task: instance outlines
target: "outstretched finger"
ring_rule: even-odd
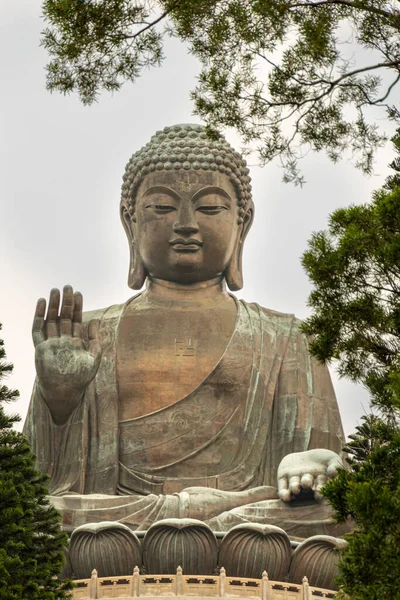
[[[101,351],[99,328],[100,324],[98,319],[92,319],[89,323],[88,329],[89,347],[90,352],[93,356],[97,356]]]
[[[32,336],[35,347],[36,346],[45,340],[44,327],[44,319],[46,308],[46,301],[44,298],[40,298],[37,303],[33,322],[32,331]]]
[[[68,336],[72,336],[72,321],[74,306],[74,299],[73,290],[70,285],[66,285],[63,289],[63,296],[61,308],[60,313],[60,335]]]
[[[287,477],[283,477],[278,480],[278,495],[281,500],[285,502],[289,502],[291,500],[291,496],[290,492],[288,488],[288,481]]]
[[[46,319],[45,325],[46,333],[46,338],[58,337],[59,334],[57,325],[58,315],[60,300],[60,292],[57,288],[53,288],[50,292],[49,301]]]
[[[82,318],[83,298],[81,292],[75,292],[73,296],[74,300],[73,312],[72,321],[72,333],[73,337],[82,337]]]

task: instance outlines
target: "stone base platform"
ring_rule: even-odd
[[[82,600],[97,599],[110,600],[117,597],[123,600],[129,600],[133,598],[144,597],[148,600],[170,600],[174,597],[187,598],[191,600],[202,600],[206,598],[245,598],[249,600],[316,600],[322,598],[335,598],[335,591],[310,586],[305,576],[301,584],[296,584],[274,581],[270,581],[265,571],[260,579],[249,578],[227,577],[224,567],[220,569],[219,575],[214,576],[184,575],[179,566],[175,575],[141,575],[136,566],[133,575],[124,577],[108,577],[98,578],[97,571],[93,570],[91,579],[75,580],[76,587],[73,591],[72,600]]]

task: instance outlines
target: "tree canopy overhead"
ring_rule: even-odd
[[[371,172],[374,152],[385,139],[385,134],[367,120],[367,109],[371,106],[384,107],[391,118],[399,119],[399,112],[390,103],[390,94],[400,78],[400,2],[383,0],[43,0],[43,13],[47,26],[42,35],[42,43],[51,57],[47,69],[47,87],[50,91],[77,92],[84,104],[91,104],[103,90],[118,91],[125,81],[135,81],[147,67],[160,65],[164,57],[164,40],[166,35],[172,35],[187,43],[189,51],[200,60],[201,68],[197,87],[192,93],[196,112],[214,129],[233,127],[238,131],[247,147],[258,149],[261,162],[265,163],[279,156],[286,169],[286,180],[303,181],[296,163],[307,150],[324,151],[335,162],[345,153],[366,173]]]

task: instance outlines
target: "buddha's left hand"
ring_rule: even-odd
[[[330,450],[322,449],[313,449],[307,451],[289,454],[281,462],[278,468],[278,491],[280,499],[285,502],[289,502],[297,497],[302,490],[312,490],[314,493],[314,498],[318,500],[322,498],[321,490],[328,480],[336,475],[339,468],[343,468],[343,463],[339,455]]]

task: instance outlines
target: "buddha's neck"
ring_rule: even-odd
[[[187,310],[197,310],[213,308],[222,302],[232,300],[226,291],[225,282],[219,278],[204,282],[186,285],[159,279],[152,279],[148,278],[146,284],[146,288],[142,296],[142,300],[154,306],[175,309],[183,308]]]

